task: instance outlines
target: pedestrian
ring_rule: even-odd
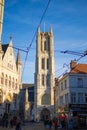
[[[22,130],[21,127],[21,123],[19,121],[16,125],[16,126],[15,130]]]
[[[61,119],[61,122],[62,128],[66,128],[66,122],[64,118],[62,121]]]
[[[56,117],[53,122],[54,128],[56,130],[58,129],[58,119]]]
[[[71,118],[68,122],[68,130],[73,130],[73,120]]]
[[[49,129],[50,130],[51,130],[52,126],[52,119],[49,119],[48,123]]]
[[[10,121],[10,125],[12,129],[13,127],[13,117]]]

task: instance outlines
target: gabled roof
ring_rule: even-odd
[[[30,84],[24,83],[22,85],[22,89],[29,88],[30,87],[34,87],[34,84]]]
[[[3,46],[2,44],[2,50],[4,51],[4,55],[6,51],[9,45],[10,44],[4,44]]]
[[[83,74],[87,74],[87,64],[77,64],[76,66],[75,64],[75,68],[74,66],[70,71],[70,73],[74,73],[75,74],[79,73],[80,75],[80,73]]]

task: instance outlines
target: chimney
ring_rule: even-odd
[[[77,64],[77,62],[73,60],[71,60],[70,65],[70,69],[72,70]]]

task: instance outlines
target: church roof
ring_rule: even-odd
[[[34,84],[30,84],[24,83],[22,85],[22,89],[33,87],[34,87]]]
[[[3,52],[4,50],[4,55],[6,51],[9,45],[10,44],[3,44],[2,47]]]
[[[26,90],[27,87],[28,91],[28,99],[30,102],[34,102],[34,84],[28,84],[24,83],[22,84],[22,88],[20,92],[21,94],[22,92],[22,97],[24,97]]]

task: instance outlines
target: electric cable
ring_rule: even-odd
[[[28,51],[27,51],[24,63],[22,74],[22,78],[23,80],[23,76],[24,72],[27,59],[28,55],[29,52],[35,38],[38,28],[41,24],[44,17],[48,8],[50,4],[51,0],[49,0],[44,11],[42,15],[39,23],[36,30],[30,43],[28,49]]]

